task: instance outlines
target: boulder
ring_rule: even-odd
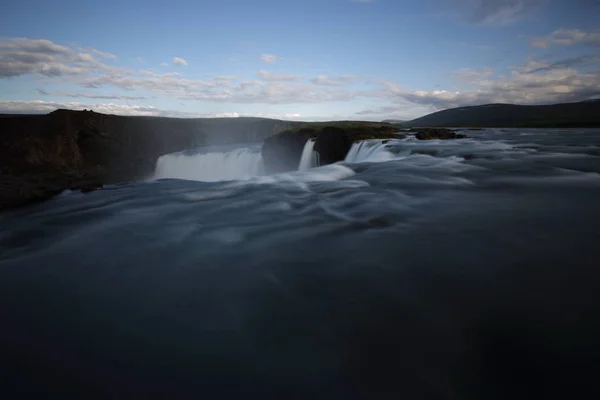
[[[339,161],[343,161],[351,148],[353,142],[347,131],[341,128],[330,126],[326,126],[320,133],[315,143],[314,150],[319,153],[319,160],[321,165],[331,164]]]
[[[454,131],[449,129],[443,128],[417,128],[410,131],[415,132],[415,137],[419,140],[432,140],[436,139],[440,140],[459,139],[467,138],[467,136],[462,134],[458,134]]]
[[[299,165],[302,153],[306,143],[309,139],[317,137],[318,131],[310,128],[304,128],[296,130],[288,130],[265,139],[261,152],[266,172],[270,174],[297,170]]]
[[[297,170],[305,144],[310,139],[316,139],[314,150],[319,153],[320,165],[326,165],[344,160],[353,143],[363,140],[374,139],[396,139],[406,137],[402,134],[399,134],[397,128],[389,124],[362,122],[341,122],[332,124],[315,123],[303,128],[284,131],[265,140],[262,150],[263,159],[267,173],[277,173]]]

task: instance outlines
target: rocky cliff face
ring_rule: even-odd
[[[299,123],[262,119],[180,119],[145,117],[130,117],[100,114],[89,111],[58,110],[47,115],[0,116],[0,209],[49,197],[67,188],[91,188],[103,185],[146,178],[154,172],[156,160],[160,155],[208,144],[258,141]]]
[[[311,138],[316,139],[314,150],[319,153],[322,166],[343,160],[354,142],[367,139],[402,137],[395,126],[388,124],[365,122],[304,123],[256,118],[178,119],[151,117],[130,117],[100,114],[89,111],[58,110],[47,115],[9,116],[0,115],[0,209],[51,197],[67,188],[89,190],[108,184],[145,179],[153,174],[156,161],[161,155],[204,145],[252,142],[264,140],[262,154],[268,174],[297,170],[305,143]],[[422,139],[463,137],[446,130],[435,129],[420,132]]]
[[[265,139],[262,149],[262,156],[266,172],[271,174],[296,170],[298,168],[302,152],[307,141],[318,136],[318,131],[310,128],[304,128],[297,130],[288,130]]]
[[[362,140],[375,139],[401,138],[405,136],[398,133],[397,128],[389,124],[352,122],[348,123],[341,122],[333,124],[312,124],[303,128],[284,131],[272,136],[265,140],[262,150],[262,154],[265,167],[269,173],[276,173],[297,170],[305,144],[310,139],[316,139],[314,150],[318,152],[321,165],[329,164],[344,160],[353,143]]]

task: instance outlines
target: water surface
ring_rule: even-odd
[[[94,394],[102,397],[151,396],[227,398],[251,395],[274,398],[537,398],[572,395],[575,389],[597,391],[591,364],[598,361],[600,282],[598,232],[600,189],[600,130],[540,130],[496,129],[468,133],[472,139],[422,142],[414,140],[370,141],[354,148],[344,163],[309,169],[318,159],[307,150],[301,172],[264,176],[258,147],[251,145],[236,149],[198,150],[165,157],[157,164],[157,179],[108,187],[93,193],[66,192],[50,201],[0,214],[0,352],[3,356],[0,392]]]

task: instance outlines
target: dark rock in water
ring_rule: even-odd
[[[430,140],[437,139],[441,140],[456,139],[460,139],[467,138],[467,136],[462,134],[458,134],[454,131],[449,129],[443,128],[417,128],[412,130],[412,132],[416,132],[415,137],[420,140]]]
[[[102,184],[98,183],[97,178],[86,176],[79,176],[70,174],[58,175],[51,173],[35,173],[37,174],[20,175],[0,174],[0,209],[6,209],[47,200],[59,194],[65,190],[78,190],[84,193],[94,190],[102,188]]]
[[[93,191],[98,190],[103,188],[103,185],[98,185],[100,186],[86,186],[80,189],[81,193],[88,193]]]
[[[315,145],[315,151],[319,152],[321,165],[329,164],[344,160],[350,149],[353,143],[364,140],[375,139],[399,139],[406,136],[398,133],[397,128],[389,125],[369,125],[367,124],[362,126],[358,125],[342,128],[330,126],[324,128],[317,139]]]
[[[48,179],[48,176],[38,175],[27,176],[27,177],[2,174],[0,177],[0,209],[4,209],[26,204],[33,203],[49,199],[62,192],[65,187],[63,182],[57,182],[56,180]]]
[[[297,170],[305,144],[310,139],[316,139],[314,150],[319,153],[320,164],[325,165],[344,160],[353,143],[363,140],[374,139],[393,139],[405,138],[404,134],[399,134],[397,128],[388,124],[361,122],[342,122],[333,124],[315,124],[305,128],[285,131],[266,139],[262,149],[263,160],[268,173],[276,173]]]
[[[79,191],[83,193],[87,193],[98,190],[102,189],[104,186],[102,183],[95,179],[88,177],[82,177],[81,179],[72,183],[70,189],[73,190]]]
[[[318,152],[321,165],[325,165],[344,160],[352,145],[352,140],[344,129],[328,126],[323,129],[316,140],[314,150]]]
[[[318,134],[317,130],[308,128],[304,128],[299,130],[293,130],[285,131],[265,139],[263,146],[261,151],[265,168],[267,173],[277,173],[295,170],[298,168],[303,150],[306,142],[312,138],[316,138]]]

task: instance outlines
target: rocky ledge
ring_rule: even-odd
[[[409,131],[415,133],[415,137],[420,140],[433,140],[435,139],[440,140],[459,139],[463,139],[468,137],[462,134],[458,134],[453,130],[445,128],[414,128]]]
[[[301,124],[297,122],[252,118],[178,119],[172,118],[115,116],[86,111],[58,110],[46,115],[0,115],[0,209],[17,206],[49,198],[67,189],[90,191],[103,185],[145,179],[154,172],[156,160],[161,155],[207,144],[223,144],[237,142],[257,141],[280,131]]]
[[[276,173],[297,170],[307,140],[315,140],[314,150],[319,153],[320,164],[325,165],[344,160],[354,142],[371,139],[394,139],[405,138],[408,133],[413,134],[419,140],[443,140],[468,138],[462,134],[457,134],[454,130],[443,128],[417,128],[409,129],[399,132],[398,127],[388,123],[354,122],[340,122],[336,123],[312,124],[295,129],[286,130],[266,139],[262,148],[262,154],[266,169],[268,173]]]
[[[237,143],[264,140],[262,154],[268,174],[296,170],[306,143],[310,138],[315,140],[314,150],[319,153],[321,165],[343,161],[354,142],[369,139],[401,138],[405,136],[396,126],[386,123],[357,122],[306,123],[254,118],[200,119],[184,119],[149,117],[130,117],[100,114],[89,111],[58,110],[46,115],[0,115],[0,210],[50,198],[67,189],[89,191],[100,188],[104,185],[143,179],[153,174],[157,158],[162,155],[209,144]],[[465,137],[449,130],[437,128],[419,128],[416,137],[420,139],[451,139]]]
[[[287,130],[265,139],[262,149],[262,155],[267,173],[277,173],[297,170],[306,142],[311,139],[315,140],[314,150],[319,153],[320,164],[325,165],[344,160],[353,143],[364,140],[375,139],[405,138],[404,134],[398,132],[397,128],[390,124],[386,123],[355,122],[337,123],[313,124],[295,129]]]

